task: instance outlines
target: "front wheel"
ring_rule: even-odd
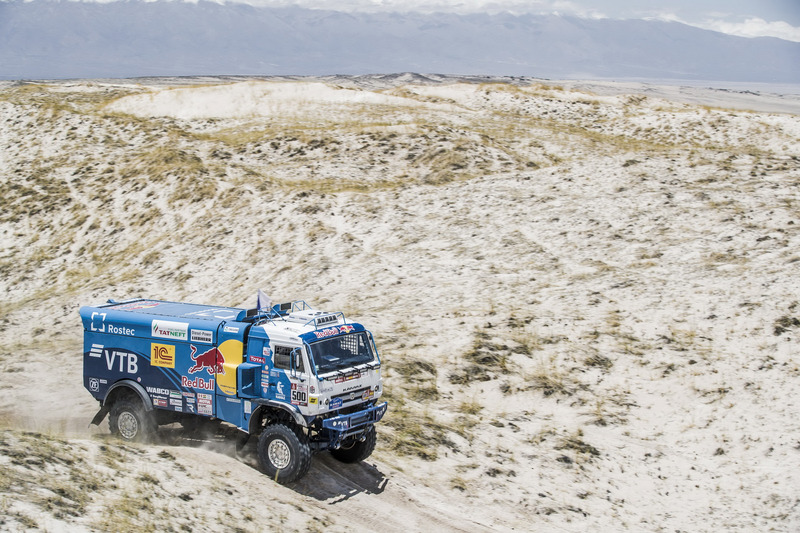
[[[362,461],[369,457],[375,448],[377,439],[374,425],[371,425],[366,431],[362,439],[346,442],[339,448],[331,451],[332,456],[339,461],[346,463],[354,463]]]
[[[112,434],[117,435],[124,440],[134,442],[140,442],[150,440],[154,435],[157,427],[151,413],[148,413],[144,408],[141,401],[128,399],[124,399],[114,403],[110,411],[109,426]]]
[[[259,438],[258,447],[258,457],[263,470],[271,477],[280,483],[289,483],[297,480],[304,476],[309,470],[311,461],[311,451],[306,435],[299,429],[295,430],[283,424],[273,424],[265,427]]]

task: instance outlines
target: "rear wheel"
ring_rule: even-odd
[[[265,427],[259,438],[258,447],[258,454],[260,463],[265,473],[280,483],[288,483],[298,480],[308,472],[311,460],[311,450],[306,435],[299,429],[295,429],[283,424],[273,424]]]
[[[124,440],[134,442],[140,442],[152,439],[156,432],[157,426],[151,412],[146,411],[141,401],[127,398],[115,402],[110,411],[109,426],[112,434],[117,435]]]
[[[332,456],[338,460],[345,463],[354,463],[362,461],[369,457],[375,448],[377,439],[374,425],[370,425],[363,436],[363,440],[358,439],[348,442],[347,441],[339,448],[331,451]]]

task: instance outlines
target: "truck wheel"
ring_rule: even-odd
[[[306,436],[300,429],[296,431],[284,424],[273,424],[265,427],[259,438],[258,447],[258,454],[260,463],[265,473],[280,483],[289,483],[301,478],[309,471],[311,459],[311,450]]]
[[[112,434],[118,435],[122,440],[141,442],[151,439],[155,433],[157,427],[153,419],[152,415],[145,410],[140,401],[124,399],[115,403],[111,408],[109,420],[109,426]]]
[[[354,463],[362,461],[369,457],[375,448],[377,439],[374,424],[367,429],[364,440],[355,440],[348,442],[347,441],[339,448],[331,451],[332,456],[339,461],[346,463]]]

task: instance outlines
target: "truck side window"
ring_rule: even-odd
[[[294,347],[275,345],[274,348],[274,368],[289,370],[291,369],[291,353]],[[301,358],[296,371],[303,373],[304,371],[303,359]]]

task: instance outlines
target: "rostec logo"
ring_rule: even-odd
[[[165,345],[152,343],[151,346],[151,366],[154,366],[168,368],[175,368],[175,345]]]
[[[106,313],[93,312],[91,315],[91,319],[90,330],[94,332],[98,332],[102,333],[105,332],[105,323]],[[99,316],[99,325],[96,321]]]
[[[209,375],[220,374],[225,374],[224,365],[225,361],[224,357],[220,351],[216,348],[212,348],[196,356],[195,355],[197,348],[193,345],[191,345],[191,358],[195,361],[195,365],[187,371],[192,374],[206,369]]]
[[[184,341],[188,340],[188,323],[177,322],[161,320],[153,320],[151,324],[151,336],[153,337],[166,338],[174,340],[180,340]]]

